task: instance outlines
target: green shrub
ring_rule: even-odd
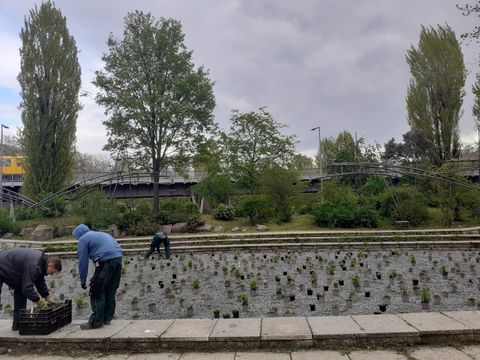
[[[3,234],[11,232],[14,232],[15,228],[13,221],[10,217],[8,213],[4,209],[0,209],[0,233]]]
[[[193,232],[197,229],[196,228],[205,224],[205,222],[201,217],[199,213],[198,213],[191,215],[187,218],[186,223],[186,232]]]
[[[263,196],[259,195],[251,195],[242,203],[241,208],[241,212],[244,216],[248,217],[252,225],[264,223],[272,217],[272,210],[267,199]]]
[[[17,221],[30,220],[36,219],[42,217],[42,212],[37,208],[29,208],[22,206],[20,206],[15,208],[15,217]]]
[[[159,211],[155,219],[158,223],[163,224],[172,224],[180,222],[186,222],[189,216],[199,213],[198,207],[194,204],[190,202],[180,201],[176,201],[168,200],[170,201],[161,202]]]
[[[220,204],[218,207],[213,210],[212,214],[215,219],[219,220],[228,221],[234,219],[235,215],[235,211],[234,207],[230,205]]]
[[[403,186],[398,188],[394,188],[389,191],[384,193],[381,198],[381,205],[380,214],[384,217],[389,218],[393,221],[408,221],[415,226],[425,222],[428,218],[428,210],[426,205],[426,201],[424,196],[414,188],[410,186]]]
[[[313,209],[314,219],[315,223],[319,226],[334,227],[342,227],[349,228],[354,227],[358,225],[356,210],[355,208],[351,208],[344,205],[336,205],[328,203],[319,204]]]

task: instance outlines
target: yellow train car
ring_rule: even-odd
[[[25,172],[24,165],[25,157],[21,156],[2,156],[2,160],[0,164],[3,175],[23,175]]]

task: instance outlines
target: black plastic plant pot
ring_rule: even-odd
[[[311,289],[307,289],[307,295],[312,296],[313,294],[313,290]]]
[[[220,311],[218,310],[214,310],[214,318],[218,319],[220,316]]]
[[[412,283],[415,287],[416,286],[419,284],[419,280],[417,279],[412,279]]]
[[[329,286],[327,285],[326,285],[322,288],[324,288],[324,291],[328,291],[329,290]]]
[[[365,297],[368,298],[370,297],[370,291],[365,291]]]
[[[382,277],[380,273],[376,273],[376,276],[378,280],[381,280]]]
[[[385,312],[387,307],[388,306],[384,304],[380,304],[379,306],[379,310],[382,312]]]
[[[165,288],[164,287],[164,284],[162,283],[159,284],[161,289]]]
[[[170,266],[170,262],[167,262],[166,265],[169,266]]]
[[[171,284],[175,284],[177,282],[175,280],[171,280]]]
[[[245,276],[244,278],[244,275],[241,275],[240,278],[242,280],[244,280]]]
[[[162,279],[161,281],[160,279],[158,282],[159,285],[162,285],[163,283]]]
[[[341,287],[342,286],[344,285],[344,280],[339,280],[338,283]]]
[[[233,319],[234,318],[239,318],[239,310],[232,310]]]
[[[285,276],[287,276],[288,272],[287,274],[287,271],[284,271],[283,274]]]
[[[154,270],[155,268],[155,266],[151,266],[151,269]]]
[[[266,259],[267,257],[267,255],[263,255],[263,258]]]
[[[172,278],[175,279],[177,278],[177,275],[176,274],[172,274]]]
[[[306,269],[306,265],[304,265],[302,266],[305,271]]]
[[[315,311],[316,306],[314,305],[316,304],[311,304],[309,305],[310,307],[310,311]]]
[[[344,266],[342,266],[342,271],[346,271],[348,269]]]
[[[362,263],[361,261],[359,264],[360,267],[363,267],[364,265],[363,261]]]
[[[290,295],[289,297],[290,301],[294,301],[295,299],[295,295]]]

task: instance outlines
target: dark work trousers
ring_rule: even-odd
[[[165,248],[165,257],[166,259],[170,259],[171,253],[170,248],[170,244],[169,240],[166,238],[164,239],[160,239],[157,241],[152,241],[150,248],[145,255],[145,259],[148,259],[153,253],[156,250],[159,255],[161,254],[160,249],[160,245],[163,244]]]
[[[19,324],[19,313],[21,309],[26,309],[27,299],[23,294],[21,290],[19,289],[14,289],[14,301],[13,322],[13,328],[18,328]]]
[[[90,297],[92,312],[89,322],[93,329],[104,325],[103,324],[112,320],[115,312],[116,302],[116,292],[119,286],[121,276],[122,262],[122,257],[119,257],[104,261],[98,261],[99,265],[96,266],[94,275],[90,282]]]

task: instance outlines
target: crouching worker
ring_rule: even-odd
[[[6,284],[14,290],[14,305],[12,330],[18,330],[19,322],[19,311],[26,308],[27,300],[28,299],[35,303],[37,308],[41,309],[46,307],[48,302],[53,302],[53,296],[49,294],[49,291],[45,282],[45,276],[54,274],[61,271],[62,267],[61,260],[55,257],[48,256],[39,250],[24,248],[14,248],[0,251],[0,281]]]
[[[117,241],[109,234],[103,232],[91,231],[85,224],[80,224],[74,229],[72,233],[78,240],[78,263],[81,285],[83,289],[87,288],[86,282],[88,273],[88,261],[89,257],[95,263],[95,270],[93,276],[90,280],[90,288],[89,292],[92,312],[88,322],[80,326],[82,330],[98,328],[104,325],[109,325],[114,316],[116,304],[115,299],[121,276],[122,260],[122,251]]]
[[[159,255],[161,254],[160,251],[160,245],[163,244],[165,249],[165,257],[166,259],[170,259],[171,252],[170,251],[170,243],[168,237],[165,233],[166,232],[159,232],[154,235],[154,236],[152,241],[150,245],[150,248],[145,255],[145,259],[148,259],[152,254],[155,250],[156,250]]]

